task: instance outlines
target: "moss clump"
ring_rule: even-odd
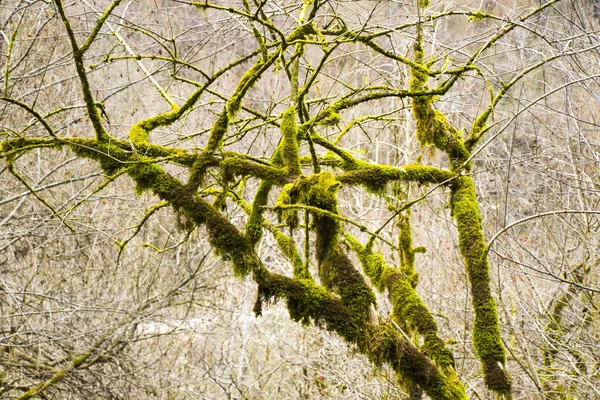
[[[1,155],[6,157],[6,153],[17,152],[40,147],[50,147],[59,148],[60,142],[55,139],[37,138],[18,138],[16,139],[10,139],[0,142],[0,149],[3,154]]]
[[[438,365],[449,368],[454,366],[454,360],[451,352],[446,347],[442,339],[438,337],[436,322],[426,306],[418,295],[412,282],[412,277],[397,269],[388,267],[380,254],[374,253],[370,247],[362,246],[352,235],[346,234],[345,237],[351,248],[357,254],[365,272],[380,291],[388,290],[390,300],[396,317],[401,324],[407,323],[416,328],[417,332],[423,336],[425,347],[429,355]]]
[[[488,13],[484,13],[481,9],[479,9],[474,12],[470,13],[469,20],[470,21],[472,20],[480,22],[484,20],[489,18],[493,18],[493,15]]]
[[[315,26],[311,23],[307,23],[298,27],[290,34],[286,40],[286,41],[291,42],[298,40],[304,39],[306,36],[317,33]]]
[[[363,162],[357,163],[357,169],[338,176],[337,178],[341,183],[354,185],[359,184],[365,187],[370,192],[376,194],[383,194],[389,182],[394,181],[402,180],[403,175],[405,175],[401,169],[383,165],[374,165]]]
[[[467,176],[462,176],[451,184],[451,208],[452,214],[456,220],[459,238],[459,249],[465,264],[471,287],[475,317],[473,332],[473,340],[476,351],[482,362],[485,380],[488,387],[502,395],[509,395],[511,388],[510,378],[503,367],[505,360],[505,353],[500,334],[498,318],[495,302],[491,294],[489,265],[485,256],[485,244],[475,191],[475,187],[471,178]]]
[[[282,152],[283,161],[290,177],[298,177],[301,173],[301,167],[298,156],[299,148],[297,138],[296,111],[294,107],[290,107],[283,113],[281,125],[281,131],[283,140],[282,143]]]
[[[265,60],[261,58],[243,75],[236,88],[229,100],[227,110],[230,118],[236,115],[236,113],[241,109],[241,102],[247,92],[259,79],[263,71],[273,62],[277,55],[272,55],[269,59]]]
[[[432,99],[422,99],[416,98],[413,102],[413,113],[417,122],[416,135],[422,147],[432,144],[438,149],[447,153],[450,159],[456,163],[461,162],[469,157],[469,153],[464,144],[462,138],[462,133],[452,126],[445,115],[437,110],[433,110]]]
[[[279,194],[274,207],[276,213],[279,221],[284,221],[290,229],[294,229],[298,226],[299,220],[298,211],[297,209],[285,208],[283,206],[294,204],[298,201],[298,191],[295,183],[291,183],[284,185],[284,186]]]
[[[327,109],[318,121],[319,125],[326,126],[334,126],[338,124],[341,120],[341,117],[339,113],[333,109],[329,108],[331,109]]]
[[[396,269],[386,267],[383,272],[382,281],[389,291],[390,300],[393,306],[394,314],[399,320],[400,324],[408,322],[419,334],[423,336],[424,344],[429,356],[439,365],[445,367],[454,367],[454,359],[450,350],[446,347],[444,342],[438,335],[438,330],[437,325],[430,312],[426,306],[418,295],[410,278]]]
[[[312,279],[298,251],[295,243],[293,239],[283,234],[280,230],[274,229],[272,232],[279,248],[287,259],[292,263],[293,271],[293,275],[295,279]]]
[[[228,109],[227,104],[224,109],[221,113],[213,125],[210,132],[208,142],[203,152],[205,154],[211,154],[218,150],[221,144],[222,140],[224,136],[227,132],[229,124],[229,118],[230,112]]]
[[[345,234],[344,237],[350,247],[357,255],[365,273],[370,279],[373,285],[382,293],[386,288],[385,283],[382,279],[382,273],[385,267],[385,261],[382,255],[377,253],[373,253],[371,249],[364,246],[353,236],[349,234]]]
[[[263,230],[263,211],[267,204],[269,194],[272,188],[272,184],[268,182],[262,182],[258,188],[252,203],[252,208],[246,226],[246,236],[251,247],[253,247],[260,242]]]
[[[398,216],[397,226],[399,227],[398,244],[399,250],[399,254],[401,261],[402,270],[408,275],[414,274],[415,265],[415,260],[412,237],[410,222],[410,209]]]
[[[151,159],[139,160],[141,161],[129,170],[129,174],[136,184],[136,193],[140,194],[154,187],[165,175],[165,171],[160,166],[153,164]]]

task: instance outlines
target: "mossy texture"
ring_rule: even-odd
[[[374,292],[368,287],[362,275],[355,269],[347,255],[343,251],[340,245],[341,224],[337,219],[321,214],[313,214],[313,228],[316,233],[316,257],[319,264],[319,276],[325,287],[338,290],[344,304],[363,321],[368,320],[371,306],[375,304]],[[337,192],[341,185],[330,172],[322,172],[301,180],[300,185],[301,201],[308,205],[328,211],[334,214],[339,214],[337,203]]]
[[[396,328],[389,322],[383,322],[377,328],[367,332],[367,339],[368,347],[367,354],[371,361],[377,364],[387,362],[408,381],[421,387],[430,398],[435,399],[462,400],[468,398],[462,385],[456,376],[448,377],[432,364],[423,353],[402,338]]]
[[[296,111],[294,107],[289,107],[282,115],[281,129],[282,137],[282,156],[289,175],[292,177],[298,177],[301,173],[301,166],[299,160],[299,148],[297,138]]]
[[[246,226],[246,236],[249,242],[252,247],[256,246],[261,241],[263,230],[263,215],[264,207],[267,206],[269,194],[273,185],[267,181],[263,181],[259,186],[253,200],[251,210]]]
[[[137,145],[149,142],[149,136],[151,131],[161,126],[169,125],[178,119],[180,115],[180,109],[175,106],[171,111],[149,118],[143,120],[133,125],[129,132],[129,137],[134,144]]]
[[[497,310],[495,302],[491,294],[490,270],[485,251],[485,244],[474,184],[471,178],[467,176],[460,176],[451,187],[451,210],[456,222],[459,238],[459,248],[465,264],[471,287],[473,305],[475,313],[475,320],[473,330],[473,341],[477,354],[482,362],[485,381],[489,388],[503,395],[510,395],[511,387],[511,381],[503,366],[505,362],[505,353],[500,334]]]
[[[400,323],[407,323],[416,328],[417,332],[424,337],[424,343],[430,357],[439,365],[445,367],[454,367],[454,360],[450,350],[446,348],[444,342],[438,335],[437,325],[430,312],[417,293],[412,281],[412,276],[408,276],[401,270],[387,266],[382,255],[375,253],[369,248],[364,246],[350,235],[346,234],[345,237],[352,250],[356,252],[365,272],[380,291],[388,290],[390,301],[393,307],[394,313]]]
[[[336,176],[341,183],[351,185],[361,185],[371,192],[377,194],[385,192],[387,185],[391,182],[415,182],[421,184],[434,184],[449,183],[455,174],[450,171],[440,168],[415,164],[411,164],[400,167],[394,167],[383,165],[377,165],[364,162],[355,161],[352,165],[342,164],[341,168],[347,171]]]
[[[112,175],[125,167],[125,162],[129,161],[132,154],[131,152],[127,152],[121,147],[116,144],[110,142],[85,139],[71,139],[68,144],[70,148],[76,155],[97,161],[106,175]]]
[[[294,279],[272,273],[259,282],[259,295],[254,310],[257,315],[262,314],[262,304],[272,299],[281,297],[286,299],[291,319],[307,324],[312,320],[318,325],[323,324],[329,330],[337,333],[349,342],[354,343],[360,342],[361,330],[357,320],[349,308],[329,293],[325,288],[317,286],[311,279]]]
[[[220,165],[224,181],[228,182],[232,181],[235,176],[245,177],[249,176],[253,177],[276,184],[281,184],[285,183],[287,179],[287,175],[284,170],[264,164],[260,164],[240,157],[227,157]]]
[[[464,388],[458,379],[442,372],[422,353],[413,345],[405,340],[390,322],[382,322],[377,326],[360,322],[349,308],[323,288],[315,285],[313,281],[302,279],[298,280],[275,274],[263,274],[259,284],[259,296],[255,305],[255,312],[260,316],[263,304],[277,298],[285,298],[290,315],[294,320],[306,323],[312,320],[319,325],[323,325],[329,330],[337,333],[347,341],[357,345],[358,350],[367,355],[370,360],[376,364],[388,363],[399,374],[411,382],[422,387],[430,398],[438,400],[463,400],[467,398]]]

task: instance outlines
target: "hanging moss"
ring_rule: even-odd
[[[471,287],[472,297],[475,314],[475,320],[473,330],[473,340],[476,351],[482,362],[485,380],[489,388],[503,395],[509,395],[511,388],[510,378],[503,367],[505,360],[505,353],[500,334],[496,305],[491,293],[490,273],[485,250],[485,244],[473,180],[467,176],[460,176],[451,187],[451,209],[456,222],[459,238],[459,248],[465,264]]]
[[[444,400],[463,400],[467,398],[463,385],[453,376],[447,376],[443,373],[409,342],[405,341],[391,323],[382,321],[376,326],[358,322],[354,313],[339,300],[334,297],[323,288],[317,286],[310,280],[296,280],[277,274],[262,273],[259,284],[259,294],[254,308],[256,315],[261,315],[263,304],[277,298],[285,298],[290,315],[294,320],[308,323],[311,319],[318,325],[323,325],[329,330],[335,332],[350,343],[356,344],[359,350],[368,356],[371,361],[379,365],[387,362],[399,374],[422,388],[430,398]]]
[[[449,377],[441,372],[420,352],[413,346],[402,338],[397,330],[390,322],[382,322],[376,329],[372,329],[367,332],[367,339],[368,347],[367,354],[372,362],[379,364],[387,362],[408,381],[421,387],[430,398],[435,399],[461,400],[468,399],[463,386],[455,376]]]

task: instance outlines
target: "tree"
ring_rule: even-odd
[[[377,366],[388,365],[396,374],[400,386],[410,398],[461,399],[472,395],[453,353],[452,340],[463,340],[463,358],[472,349],[477,359],[460,362],[480,370],[485,387],[499,397],[510,398],[515,391],[559,398],[594,390],[598,356],[592,331],[596,321],[596,214],[598,161],[594,137],[598,49],[592,5],[555,1],[479,9],[451,4],[317,1],[293,2],[72,2],[10,2],[2,7],[4,66],[1,150],[5,197],[0,225],[6,225],[2,314],[9,323],[4,330],[1,393],[9,398],[88,398],[102,387],[100,396],[152,396],[160,385],[141,386],[134,377],[133,343],[165,334],[173,347],[181,345],[174,334],[194,307],[201,287],[210,287],[215,269],[229,264],[237,278],[250,277],[258,289],[252,311],[258,316],[272,303],[283,300],[292,320],[337,334]],[[439,330],[440,318],[457,321],[450,313],[432,312],[418,282],[426,271],[430,293],[443,293],[445,268],[453,254],[464,269],[463,283],[470,299],[461,328]],[[120,203],[121,198],[147,211],[130,227],[134,214]],[[536,298],[544,310],[538,315],[517,310]],[[209,258],[195,245],[206,241],[221,259]],[[26,244],[44,248],[38,265]],[[509,371],[527,371],[517,388]],[[512,279],[514,284],[508,301],[501,289]],[[98,260],[81,250],[101,247]],[[129,249],[144,234],[145,248]],[[580,319],[567,317],[565,309],[579,310]],[[575,337],[589,346],[581,349],[569,342]],[[161,314],[166,324],[146,323]],[[103,228],[93,222],[107,213]],[[531,284],[524,289],[516,284],[525,278]],[[539,294],[543,290],[555,290],[548,298]],[[179,387],[170,398],[185,396]]]

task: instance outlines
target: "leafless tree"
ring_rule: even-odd
[[[11,399],[366,398],[593,398],[598,396],[598,170],[599,50],[597,5],[583,0],[430,2],[308,0],[304,1],[46,1],[6,0],[0,4],[1,65],[0,94],[0,267],[0,397]]]

